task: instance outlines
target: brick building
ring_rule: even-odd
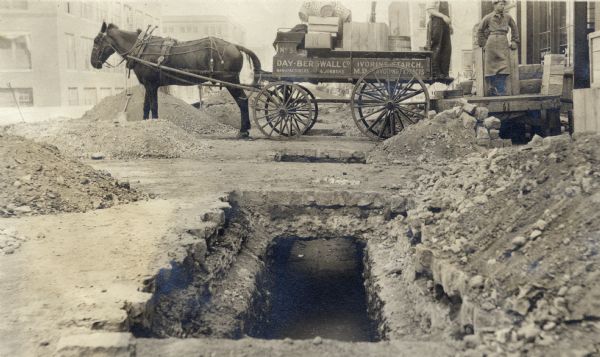
[[[95,104],[102,98],[116,93],[124,89],[126,84],[124,66],[109,69],[95,70],[90,63],[90,57],[94,38],[99,31],[102,21],[112,22],[125,29],[145,28],[147,24],[160,25],[160,4],[150,2],[138,2],[126,3],[120,0],[73,2],[69,1],[53,2],[49,1],[4,0],[0,2],[0,107],[15,107],[13,94],[6,83],[10,83],[21,106],[26,107],[90,106]],[[116,63],[117,59],[115,54],[109,61]],[[135,83],[133,76],[129,83]]]

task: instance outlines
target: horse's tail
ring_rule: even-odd
[[[256,54],[252,51],[240,45],[235,45],[237,49],[246,55],[251,63],[251,64],[253,68],[254,76],[252,85],[256,85],[257,79],[257,74],[261,74],[263,72],[261,68],[261,64],[259,59]]]

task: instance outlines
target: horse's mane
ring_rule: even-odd
[[[109,23],[106,30],[108,32],[109,30],[114,29],[119,30],[119,27],[116,25],[112,23]],[[139,35],[142,31],[139,27],[136,31],[137,34]]]

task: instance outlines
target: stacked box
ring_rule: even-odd
[[[332,49],[333,45],[332,34],[328,32],[308,32],[305,37],[305,49]]]
[[[310,16],[308,23],[308,32],[323,32],[336,33],[340,32],[341,23],[341,19],[338,17],[324,17]]]
[[[566,60],[565,55],[555,54],[549,54],[544,56],[542,83],[541,92],[542,95],[562,95],[563,89],[563,80],[565,69],[565,64]]]
[[[352,22],[344,24],[343,33],[343,50],[354,51],[388,51],[388,43],[389,29],[387,24],[383,23],[370,23]]]

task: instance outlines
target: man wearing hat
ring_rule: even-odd
[[[479,26],[478,31],[478,44],[485,49],[484,64],[484,74],[488,83],[488,95],[506,95],[506,80],[510,72],[510,51],[517,48],[519,41],[519,34],[518,29],[514,20],[505,10],[506,0],[493,0],[494,11],[484,17]],[[511,41],[509,45],[507,37],[510,28],[511,35]]]

